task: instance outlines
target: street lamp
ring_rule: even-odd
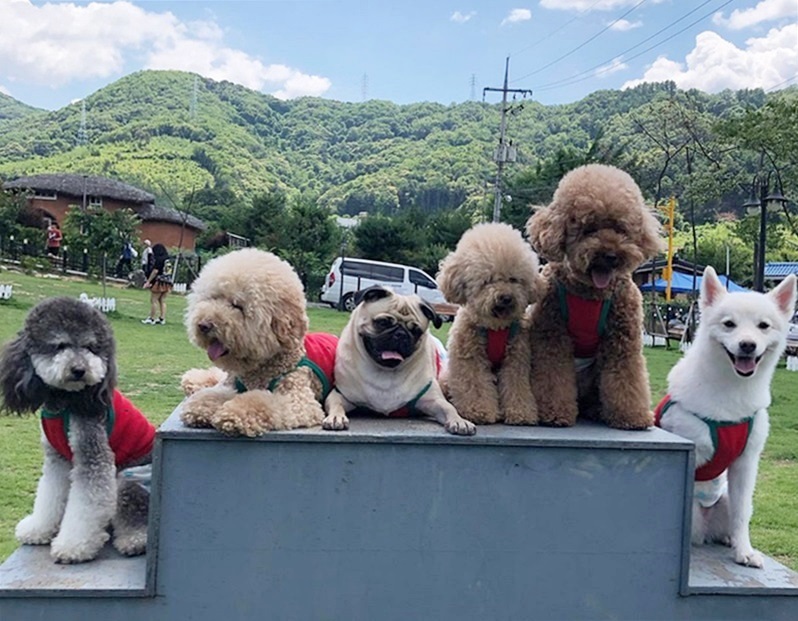
[[[755,244],[754,265],[754,289],[759,292],[764,292],[764,282],[767,218],[767,213],[780,211],[786,204],[787,200],[783,195],[781,189],[781,178],[775,169],[770,171],[765,175],[760,171],[755,175],[751,188],[751,198],[743,206],[749,215],[760,215],[758,242]],[[776,186],[771,194],[770,190],[771,177],[775,174]]]

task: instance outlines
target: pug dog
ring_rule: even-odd
[[[335,387],[325,400],[326,416],[321,423],[325,430],[343,430],[349,427],[348,413],[357,408],[363,408],[392,417],[411,416],[417,414],[428,415],[443,425],[450,434],[471,435],[477,431],[474,424],[462,418],[444,396],[438,381],[442,363],[441,354],[429,332],[430,323],[440,328],[441,320],[433,308],[416,295],[404,296],[384,287],[374,286],[359,293],[356,306],[340,337],[336,351],[335,374]]]

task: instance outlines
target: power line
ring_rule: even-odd
[[[782,86],[797,79],[798,78],[798,74],[796,74],[791,77],[786,79],[779,83],[773,86],[768,88],[765,92],[770,92],[777,89]]]
[[[611,62],[616,59],[622,58],[627,53],[639,47],[682,21],[712,1],[713,0],[706,0],[705,2],[672,22],[658,31],[635,45],[592,67],[576,74],[570,77],[543,84],[537,87],[536,90],[549,90],[558,85],[567,86],[593,77],[593,71]],[[668,41],[687,30],[701,21],[712,15],[735,0],[727,0],[725,3],[715,8],[689,24],[685,27],[633,56],[624,59],[624,61],[630,61],[646,53]],[[581,79],[580,76],[586,76]]]
[[[597,0],[594,3],[566,22],[559,27],[549,32],[549,34],[522,48],[509,55],[514,56],[533,48],[547,40],[557,33],[565,28],[575,21],[582,19],[582,17],[597,5],[604,0]]]
[[[541,72],[571,55],[591,42],[608,30],[618,22],[630,14],[647,1],[648,0],[640,0],[640,1],[604,28],[573,49],[545,65],[534,71],[524,75],[514,81],[520,80]]]

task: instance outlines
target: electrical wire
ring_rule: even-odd
[[[516,82],[536,74],[550,67],[571,55],[591,42],[610,29],[618,22],[630,14],[647,1],[648,0],[640,0],[640,1],[604,28],[568,52],[536,70],[511,81]]]
[[[574,22],[582,19],[583,16],[588,13],[597,5],[605,0],[597,0],[594,3],[566,22],[559,27],[549,32],[549,34],[522,48],[511,53],[510,56],[514,56],[528,50],[533,48],[547,40]]]
[[[664,39],[646,48],[633,56],[624,59],[624,61],[631,61],[656,48],[676,37],[717,12],[719,10],[732,3],[735,0],[726,0],[724,3],[710,11]],[[585,73],[602,66],[626,53],[622,52],[621,54],[617,54],[610,59],[572,77],[539,86],[534,90],[541,91],[550,90],[564,86],[569,86],[583,81],[592,78],[594,74],[586,75],[582,75]],[[628,50],[635,49],[639,44]]]

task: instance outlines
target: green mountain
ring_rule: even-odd
[[[426,103],[399,105],[383,101],[348,103],[316,98],[282,101],[228,82],[218,82],[187,73],[170,71],[141,71],[121,79],[86,98],[86,142],[80,145],[81,103],[50,112],[38,111],[5,97],[0,102],[0,144],[0,178],[47,172],[78,172],[116,177],[164,197],[202,191],[205,202],[223,204],[232,196],[244,201],[263,191],[278,188],[288,193],[307,192],[317,195],[321,204],[345,214],[366,210],[390,213],[411,204],[428,211],[490,201],[496,167],[492,159],[500,124],[500,105],[471,102],[449,105]],[[614,161],[634,167],[645,193],[654,195],[661,168],[658,148],[640,128],[649,121],[653,127],[675,86],[667,83],[620,91],[599,91],[574,104],[547,107],[534,101],[516,102],[508,119],[508,137],[518,149],[518,161],[506,167],[514,174],[556,157],[562,159],[597,148]],[[693,91],[688,94],[704,126],[746,107],[761,107],[768,98],[761,90],[709,95]],[[674,161],[667,178],[684,169],[685,163]],[[548,187],[536,193],[545,197]],[[536,197],[535,187],[526,196]]]

